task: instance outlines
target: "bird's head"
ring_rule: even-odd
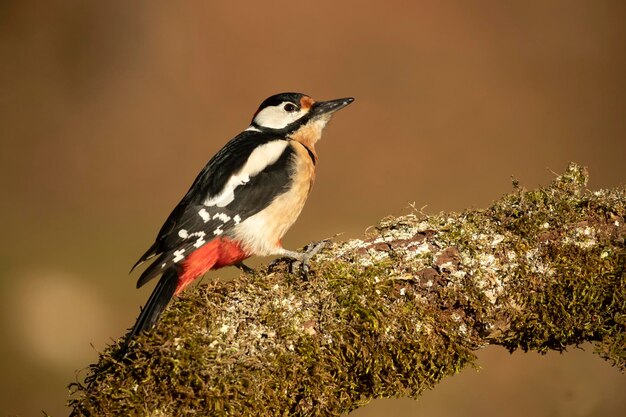
[[[290,137],[306,130],[316,131],[321,137],[321,131],[330,119],[333,113],[351,103],[354,98],[344,98],[326,101],[316,101],[307,95],[299,93],[281,93],[267,98],[259,107],[252,120],[251,128],[262,130],[275,130],[283,132],[286,136]]]

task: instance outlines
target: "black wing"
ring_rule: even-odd
[[[167,219],[160,231],[155,242],[140,259],[135,266],[155,256],[160,255],[144,272],[136,285],[142,285],[171,265],[179,262],[194,251],[218,236],[229,236],[236,225],[268,206],[275,197],[285,192],[291,181],[290,175],[294,152],[292,146],[286,146],[279,158],[256,175],[250,178],[248,182],[235,188],[233,201],[223,207],[208,207],[203,204],[207,197],[219,194],[227,183],[231,175],[241,169],[254,149],[261,144],[277,139],[259,132],[245,132],[231,141],[211,159],[198,176],[189,190]]]

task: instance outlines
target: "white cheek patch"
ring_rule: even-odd
[[[259,126],[274,129],[281,129],[292,123],[302,117],[307,112],[302,110],[291,112],[286,112],[283,107],[284,103],[278,106],[266,107],[258,113],[254,119],[254,122]]]
[[[252,152],[244,166],[235,174],[231,176],[220,193],[214,196],[208,196],[204,203],[205,206],[210,206],[225,207],[235,199],[234,193],[236,188],[249,182],[250,178],[256,175],[262,171],[268,166],[276,162],[283,153],[288,145],[288,141],[284,140],[276,140],[259,146]],[[201,209],[199,214],[204,220],[208,213],[204,214]]]

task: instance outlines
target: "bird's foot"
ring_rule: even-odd
[[[301,265],[301,269],[304,279],[308,279],[308,273],[310,270],[310,260],[321,250],[325,247],[329,240],[323,240],[318,242],[313,242],[306,246],[304,251],[302,254],[302,259],[298,261],[300,261]]]
[[[285,256],[272,261],[268,267],[268,270],[272,270],[276,265],[286,260],[289,262],[289,273],[296,273],[297,269],[299,268],[304,279],[308,279],[308,274],[310,270],[310,260],[330,241],[328,239],[317,242],[313,242],[304,247],[304,251],[302,252],[284,250],[280,253]]]

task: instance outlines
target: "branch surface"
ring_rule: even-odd
[[[172,303],[155,328],[137,338],[125,359],[116,357],[122,339],[102,352],[98,363],[90,366],[86,380],[71,384],[73,416],[112,415],[186,416],[191,415],[268,416],[340,416],[377,397],[415,396],[474,362],[474,351],[490,344],[503,346],[510,350],[560,351],[590,341],[597,353],[624,371],[626,367],[626,189],[586,191],[587,173],[582,167],[572,164],[546,188],[527,191],[514,184],[514,190],[487,209],[432,215],[415,214],[383,220],[366,238],[331,244],[316,258],[308,281],[287,272],[286,266],[225,282],[200,285]]]

